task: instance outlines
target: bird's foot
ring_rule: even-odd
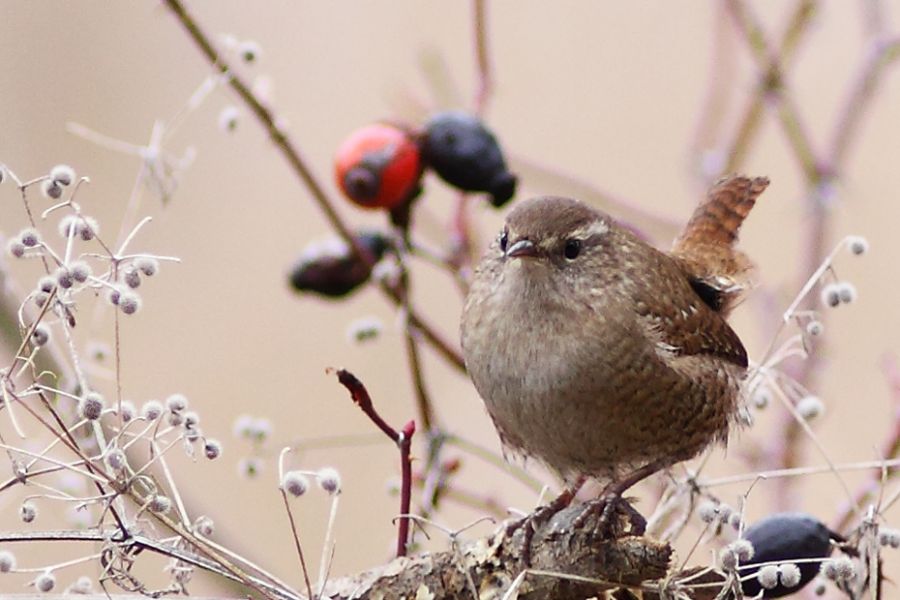
[[[523,538],[521,550],[521,559],[526,568],[531,566],[531,546],[535,531],[547,522],[556,514],[570,505],[577,490],[566,489],[550,503],[540,507],[530,514],[508,525],[505,532],[507,537],[511,537],[518,529],[523,529]]]
[[[585,526],[591,517],[597,517],[596,522],[592,525],[596,536],[607,539],[614,539],[628,535],[642,536],[646,529],[646,520],[631,504],[630,502],[618,494],[610,493],[588,502],[580,515],[572,521],[573,528],[577,529]]]

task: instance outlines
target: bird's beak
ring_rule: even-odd
[[[538,256],[537,248],[534,243],[527,239],[523,239],[518,241],[508,248],[506,254],[507,257],[517,258],[520,257],[534,258]]]

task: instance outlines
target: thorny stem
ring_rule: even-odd
[[[415,420],[410,420],[399,432],[390,426],[375,409],[368,391],[359,379],[345,369],[335,371],[339,381],[350,393],[352,399],[378,428],[397,444],[401,455],[401,500],[400,517],[398,528],[397,557],[406,556],[409,537],[410,513],[412,481],[411,457],[410,455],[411,441],[415,431]]]
[[[163,0],[214,68],[227,77],[227,81],[267,131],[273,143],[290,165],[291,169],[300,179],[339,236],[346,242],[354,253],[368,264],[372,264],[372,255],[362,247],[334,208],[331,201],[286,132],[281,128],[271,110],[260,101],[244,81],[215,50],[208,36],[190,14],[180,0]],[[461,371],[465,370],[464,363],[459,351],[451,346],[436,330],[414,312],[408,316],[429,342],[449,363]],[[379,287],[396,305],[402,302],[397,290],[383,282]]]

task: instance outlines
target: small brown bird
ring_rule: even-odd
[[[607,215],[575,200],[555,197],[536,198],[519,204],[508,216],[502,232],[487,251],[475,273],[462,316],[461,337],[467,369],[492,418],[505,449],[540,460],[572,485],[592,476],[607,484],[602,499],[618,498],[630,486],[657,471],[697,455],[713,442],[724,441],[740,409],[740,387],[748,366],[745,348],[725,319],[741,291],[747,287],[751,265],[744,255],[733,248],[740,226],[769,179],[734,176],[718,181],[698,208],[670,253],[659,251]],[[569,490],[557,501],[567,505],[575,491]]]

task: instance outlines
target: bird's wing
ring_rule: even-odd
[[[663,357],[672,356],[713,355],[744,368],[748,365],[747,353],[739,338],[721,314],[710,308],[693,289],[686,278],[675,276],[666,280],[670,282],[666,289],[643,295],[635,306],[646,336],[656,344],[659,354]]]

